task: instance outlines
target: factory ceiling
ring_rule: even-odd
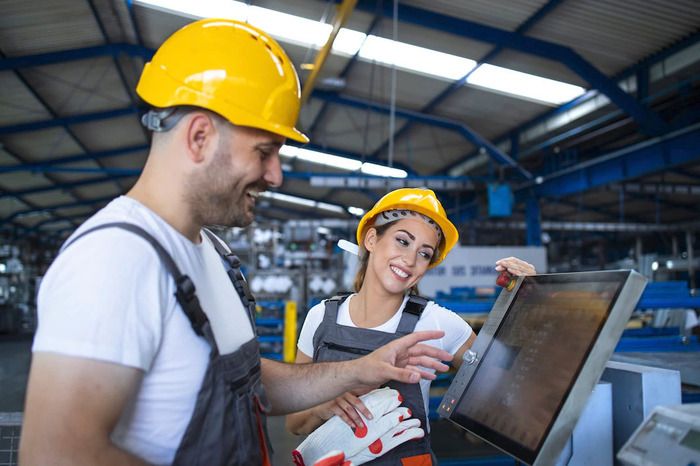
[[[214,14],[246,20],[271,32],[287,50],[310,94],[301,112],[299,125],[312,139],[303,149],[290,144],[283,152],[285,183],[262,202],[260,217],[272,220],[335,218],[353,221],[388,189],[397,186],[429,186],[439,192],[453,219],[465,225],[519,228],[534,214],[546,225],[592,226],[639,225],[639,229],[698,230],[700,191],[700,11],[695,0],[475,0],[464,3],[444,0],[361,1],[352,7],[326,61],[313,72],[309,70],[338,16],[341,2],[308,0],[236,2],[228,1],[172,2],[117,0],[54,0],[49,2],[3,1],[0,22],[0,229],[11,232],[50,232],[62,237],[115,196],[125,193],[135,180],[147,156],[149,137],[138,121],[146,108],[133,91],[142,67],[165,37],[195,18]],[[514,200],[511,214],[496,219],[488,214],[488,187],[502,187]]]

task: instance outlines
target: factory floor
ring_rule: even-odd
[[[0,334],[0,466],[12,466],[16,464],[16,446],[19,429],[3,426],[3,413],[14,413],[23,411],[25,392],[31,356],[31,336],[17,336]],[[448,462],[449,458],[477,457],[488,457],[499,453],[485,445],[466,441],[463,433],[443,421],[433,424],[433,447],[438,457]],[[300,443],[301,439],[286,432],[283,417],[272,417],[267,420],[271,443],[274,447],[273,465],[291,465],[291,451]],[[451,460],[449,464],[460,464]]]

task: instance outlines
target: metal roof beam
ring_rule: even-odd
[[[661,133],[666,124],[657,114],[646,108],[620,88],[615,81],[606,76],[577,53],[570,48],[513,32],[407,5],[402,5],[398,13],[398,20],[468,38],[489,43],[562,63],[603,94],[634,119],[645,133],[652,135]],[[360,0],[356,9],[367,11],[374,8],[376,2],[368,0]],[[383,5],[384,17],[392,17],[393,11],[390,5]]]
[[[80,154],[36,162],[28,162],[15,165],[6,165],[0,166],[0,174],[21,171],[33,171],[36,166],[37,171],[41,171],[42,167],[45,167],[89,161],[122,156],[130,154],[134,152],[149,150],[149,145],[136,145],[127,147],[94,152],[92,151]]]
[[[552,231],[574,231],[579,232],[583,231],[598,232],[619,232],[635,234],[644,233],[662,233],[673,232],[696,231],[700,230],[700,222],[693,222],[674,224],[636,223],[592,222],[570,222],[548,221],[544,220],[541,224],[543,230]],[[475,220],[470,222],[469,226],[475,228],[493,231],[506,229],[513,230],[525,230],[527,227],[526,222],[522,221],[496,220]]]
[[[530,182],[518,189],[514,198],[518,199],[518,193],[523,194],[529,189],[533,189],[536,195],[558,197],[588,190],[592,188],[643,176],[683,164],[700,160],[700,125],[694,125],[685,129],[626,148],[537,179],[540,183]]]
[[[509,155],[505,154],[488,141],[462,123],[447,118],[424,114],[418,111],[396,108],[395,112],[396,116],[450,130],[457,132],[478,147],[483,147],[490,156],[499,164],[514,168],[524,179],[532,179],[533,175],[512,159]],[[331,92],[318,90],[313,93],[314,97],[330,102],[366,110],[370,110],[388,115],[391,111],[390,106],[355,97],[345,96]]]
[[[132,106],[128,106],[120,109],[83,114],[66,117],[60,117],[51,119],[5,126],[0,127],[0,135],[11,134],[23,132],[32,131],[56,127],[66,127],[72,125],[130,115],[138,114],[138,109]]]
[[[117,174],[106,177],[96,178],[67,183],[58,183],[54,185],[37,188],[31,188],[18,191],[11,191],[7,190],[1,193],[0,194],[0,198],[15,197],[41,193],[54,191],[57,190],[68,190],[81,187],[98,184],[108,183],[112,182],[116,179],[133,178],[135,175],[121,175]]]
[[[396,178],[350,174],[336,174],[293,172],[285,172],[284,177],[309,180],[311,186],[361,190],[370,189],[394,189],[404,187],[424,186],[435,190],[446,191],[462,191],[475,189],[471,178],[465,177],[433,176],[409,176],[405,178]]]
[[[497,46],[476,61],[478,63],[468,73],[458,80],[453,82],[421,109],[421,113],[432,113],[438,105],[443,102],[456,91],[464,86],[471,75],[485,63],[487,63],[496,57],[503,50],[503,46]],[[515,32],[521,34],[525,32],[554,9],[561,4],[565,0],[550,0],[518,27]],[[411,122],[407,122],[394,136],[395,140],[400,137],[413,126]],[[387,147],[389,141],[385,141],[381,146],[376,149],[372,155],[376,157]]]
[[[694,196],[700,196],[700,184],[696,185],[689,184],[669,183],[633,183],[627,182],[622,184],[614,185],[609,187],[610,190],[618,190],[622,189],[626,193],[645,194],[650,195],[661,194]]]
[[[0,71],[5,71],[38,66],[42,66],[80,60],[95,58],[109,55],[116,58],[121,54],[126,54],[133,57],[139,57],[145,60],[150,60],[155,51],[143,46],[125,43],[115,43],[74,49],[23,56],[13,57],[5,57],[0,60]]]
[[[650,67],[662,62],[677,53],[691,47],[700,42],[700,32],[693,34],[670,47],[664,49],[658,53],[654,54],[620,73],[613,78],[616,82],[645,71],[648,75]],[[513,134],[521,134],[544,122],[555,118],[595,98],[598,93],[592,90],[584,94],[561,106],[546,112],[521,125],[513,130],[499,136],[495,140],[495,144],[499,145],[511,138]],[[474,150],[446,168],[447,171],[478,155],[478,151]],[[616,110],[612,114],[618,115],[620,111]],[[651,95],[646,101],[655,97]],[[555,139],[549,140],[554,143]]]
[[[25,77],[22,71],[16,69],[12,71],[16,76],[34,97],[46,110],[54,119],[58,117],[57,113],[48,102],[31,84]],[[64,126],[65,130],[74,141],[78,147],[87,153],[88,150],[84,143],[77,136],[69,126]],[[116,186],[121,190],[121,186],[115,182]],[[5,58],[4,54],[0,52],[0,57]],[[96,160],[95,162],[100,166],[100,162]]]

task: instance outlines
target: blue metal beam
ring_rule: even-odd
[[[434,176],[409,176],[405,178],[394,178],[354,173],[336,173],[314,172],[284,171],[283,176],[289,179],[311,180],[312,186],[316,186],[313,181],[317,180],[322,183],[328,183],[328,185],[322,184],[318,186],[340,186],[344,189],[357,189],[364,190],[375,183],[388,186],[426,186],[441,190],[460,190],[470,189],[473,179],[466,177]],[[14,172],[25,171],[36,173],[67,173],[90,174],[100,174],[126,176],[139,176],[143,170],[130,168],[90,167],[65,167],[53,165],[35,164],[13,166]],[[22,195],[18,193],[9,193],[13,195]],[[349,182],[342,185],[343,181]]]
[[[492,158],[500,164],[514,168],[524,179],[532,179],[533,175],[522,167],[508,155],[503,153],[495,146],[462,123],[446,118],[430,115],[426,115],[419,112],[405,109],[395,109],[395,113],[397,117],[404,118],[439,127],[457,132],[470,141],[478,147],[483,147]],[[332,92],[316,90],[312,96],[326,101],[361,109],[370,110],[380,113],[387,114],[391,112],[390,106],[354,97],[340,95]]]
[[[659,52],[648,57],[636,64],[620,73],[612,78],[616,82],[637,74],[641,70],[648,70],[652,66],[664,60],[674,54],[680,51],[690,47],[700,42],[700,32],[697,32],[680,41],[672,46],[665,48]],[[521,125],[513,130],[499,136],[495,140],[496,145],[501,144],[511,137],[513,133],[520,134],[551,118],[558,116],[596,97],[597,93],[593,90],[589,90],[584,94],[561,106],[546,112]],[[478,151],[473,151],[444,169],[448,171],[466,160],[478,155]],[[657,95],[650,97],[653,99]]]
[[[20,171],[28,171],[34,173],[62,173],[85,174],[102,174],[113,175],[136,176],[140,175],[142,169],[140,169],[105,167],[66,167],[51,165],[35,165],[24,167],[24,170],[17,170]]]
[[[683,130],[650,140],[543,177],[540,184],[529,182],[517,192],[523,194],[525,189],[533,188],[536,195],[557,197],[569,195],[612,183],[643,176],[686,163],[700,161],[700,125],[695,125]]]
[[[31,84],[20,70],[15,70],[13,71],[16,76],[34,97],[46,110],[54,119],[58,117],[57,113],[50,104],[44,98]],[[70,127],[66,126],[63,128],[73,140],[79,148],[86,152],[88,150],[84,143],[81,141]],[[0,58],[6,58],[5,55],[0,52]],[[120,189],[119,184],[115,182],[115,185]],[[100,165],[99,161],[95,162]],[[73,195],[77,198],[80,196]]]
[[[629,121],[628,117],[622,118],[624,114],[621,110],[615,109],[597,118],[556,135],[520,151],[520,155],[514,158],[519,159],[544,150],[572,138],[579,136],[587,138],[597,131],[623,125]],[[667,130],[678,130],[697,122],[700,117],[700,112],[696,109],[690,109],[675,116],[667,126]],[[647,96],[646,101],[650,102],[676,91],[682,86],[698,81],[700,78],[693,77],[689,79],[674,83],[651,96]],[[539,117],[529,123],[496,138],[496,145],[508,139],[514,140],[513,134],[518,134],[525,131],[536,123],[540,123],[545,118]],[[447,172],[465,161],[478,155],[477,150],[472,152],[443,169]],[[560,113],[559,109],[570,109],[574,101],[577,105],[589,99],[584,96],[553,111],[545,115],[552,116]],[[586,133],[589,129],[594,131]],[[576,141],[581,142],[581,137]]]
[[[526,199],[526,222],[527,228],[526,233],[526,245],[531,246],[541,246],[542,243],[541,238],[541,216],[539,202],[538,198],[531,196]]]
[[[503,46],[497,46],[476,61],[478,63],[471,70],[458,80],[452,83],[420,110],[423,113],[432,113],[438,105],[443,102],[456,91],[464,86],[472,74],[481,67],[482,64],[490,62],[503,50]],[[561,4],[564,0],[550,0],[518,27],[515,32],[522,35],[541,19],[554,9]],[[413,126],[411,122],[407,122],[394,136],[395,141]],[[374,151],[373,156],[377,157],[388,146],[388,140]]]
[[[666,123],[656,114],[643,106],[632,97],[620,89],[616,82],[605,75],[570,48],[513,32],[407,5],[402,5],[397,15],[400,21],[430,28],[471,39],[489,43],[562,63],[603,94],[624,111],[634,118],[644,132],[651,135],[660,133]],[[367,11],[375,8],[375,2],[370,0],[360,0],[357,5],[357,9]],[[385,17],[392,17],[393,9],[388,3],[382,6]]]
[[[0,127],[0,135],[11,134],[29,131],[33,131],[61,126],[68,126],[87,122],[115,118],[127,115],[137,115],[139,110],[131,105],[120,109],[90,113],[65,117],[54,118],[49,120],[44,120]]]
[[[7,57],[0,60],[0,71],[5,71],[38,66],[42,66],[72,61],[88,59],[110,55],[116,58],[121,54],[125,54],[134,57],[139,57],[149,61],[155,51],[138,45],[123,43],[116,43],[96,46],[45,53],[26,56],[12,57]]]
[[[80,154],[36,162],[26,163],[14,165],[6,165],[0,166],[0,174],[21,171],[34,171],[35,166],[38,171],[42,171],[42,167],[46,167],[59,165],[76,163],[86,161],[97,160],[128,155],[134,152],[145,151],[149,150],[149,145],[136,145],[127,147],[94,152],[90,151]]]
[[[41,193],[54,191],[57,190],[68,190],[85,186],[108,183],[115,181],[115,179],[120,179],[133,178],[135,175],[114,175],[106,177],[88,179],[75,182],[54,184],[54,185],[35,188],[30,188],[18,191],[11,191],[7,190],[1,193],[0,194],[0,198],[15,197]]]

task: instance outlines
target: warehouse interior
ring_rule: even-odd
[[[262,356],[293,362],[297,335],[310,306],[351,287],[357,258],[337,245],[340,239],[354,242],[358,222],[385,193],[400,187],[426,187],[435,191],[459,233],[458,251],[424,277],[421,290],[428,298],[458,313],[478,332],[501,293],[492,264],[501,257],[516,256],[536,265],[539,274],[632,269],[648,281],[615,349],[613,361],[667,370],[673,395],[656,404],[690,406],[700,402],[700,295],[700,9],[696,0],[477,0],[460,2],[440,0],[288,0],[284,1],[50,0],[36,2],[0,1],[0,383],[0,464],[16,464],[32,338],[37,326],[36,296],[43,276],[71,232],[115,198],[128,192],[138,177],[149,153],[151,134],[140,122],[148,107],[134,91],[145,64],[168,36],[194,20],[206,17],[238,19],[269,32],[286,51],[300,77],[302,105],[297,127],[311,138],[306,145],[289,140],[280,150],[284,183],[258,198],[255,221],[250,227],[215,230],[239,257],[258,305],[256,319]],[[440,418],[436,409],[454,376],[453,371],[435,381],[430,395],[433,448],[441,464],[522,464],[520,460]],[[636,418],[613,410],[612,421],[634,423],[623,440],[608,433],[609,457],[602,463],[571,454],[567,464],[624,464],[615,455],[656,405],[647,402]],[[292,464],[290,453],[302,440],[285,431],[283,418],[269,419],[275,464]],[[700,412],[694,411],[695,446],[683,447],[700,455]],[[646,387],[652,376],[640,369],[636,382]]]

